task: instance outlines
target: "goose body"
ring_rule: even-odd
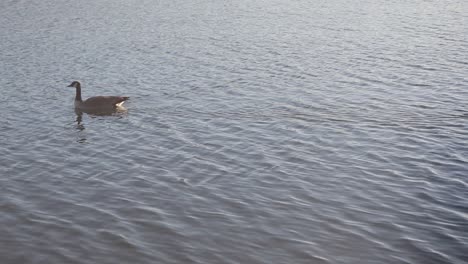
[[[76,109],[85,110],[114,110],[121,106],[125,101],[129,99],[129,97],[119,96],[99,96],[91,97],[83,101],[81,95],[81,85],[79,81],[74,81],[67,87],[74,87],[76,90],[76,92],[74,104]]]

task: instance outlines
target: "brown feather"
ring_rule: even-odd
[[[129,99],[129,97],[113,96],[95,96],[97,97],[92,97],[85,100],[83,103],[84,106],[95,107],[103,106],[108,105],[114,105],[114,106],[125,101]]]

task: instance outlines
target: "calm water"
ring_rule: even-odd
[[[0,1],[0,83],[2,119],[0,125],[0,263],[344,263],[468,263],[468,2],[461,0],[433,1],[344,1],[271,0],[209,1],[205,0],[35,1]],[[73,109],[74,89],[65,87],[73,80],[82,80],[84,97],[99,95],[129,95],[128,112],[110,116],[83,115],[79,121]]]

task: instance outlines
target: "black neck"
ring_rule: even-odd
[[[75,101],[82,101],[81,92],[81,88],[80,84],[77,84],[76,87],[76,92]]]

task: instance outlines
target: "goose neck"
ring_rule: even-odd
[[[75,101],[77,101],[81,102],[82,100],[81,93],[81,89],[80,84],[77,84],[76,88],[76,92]]]

